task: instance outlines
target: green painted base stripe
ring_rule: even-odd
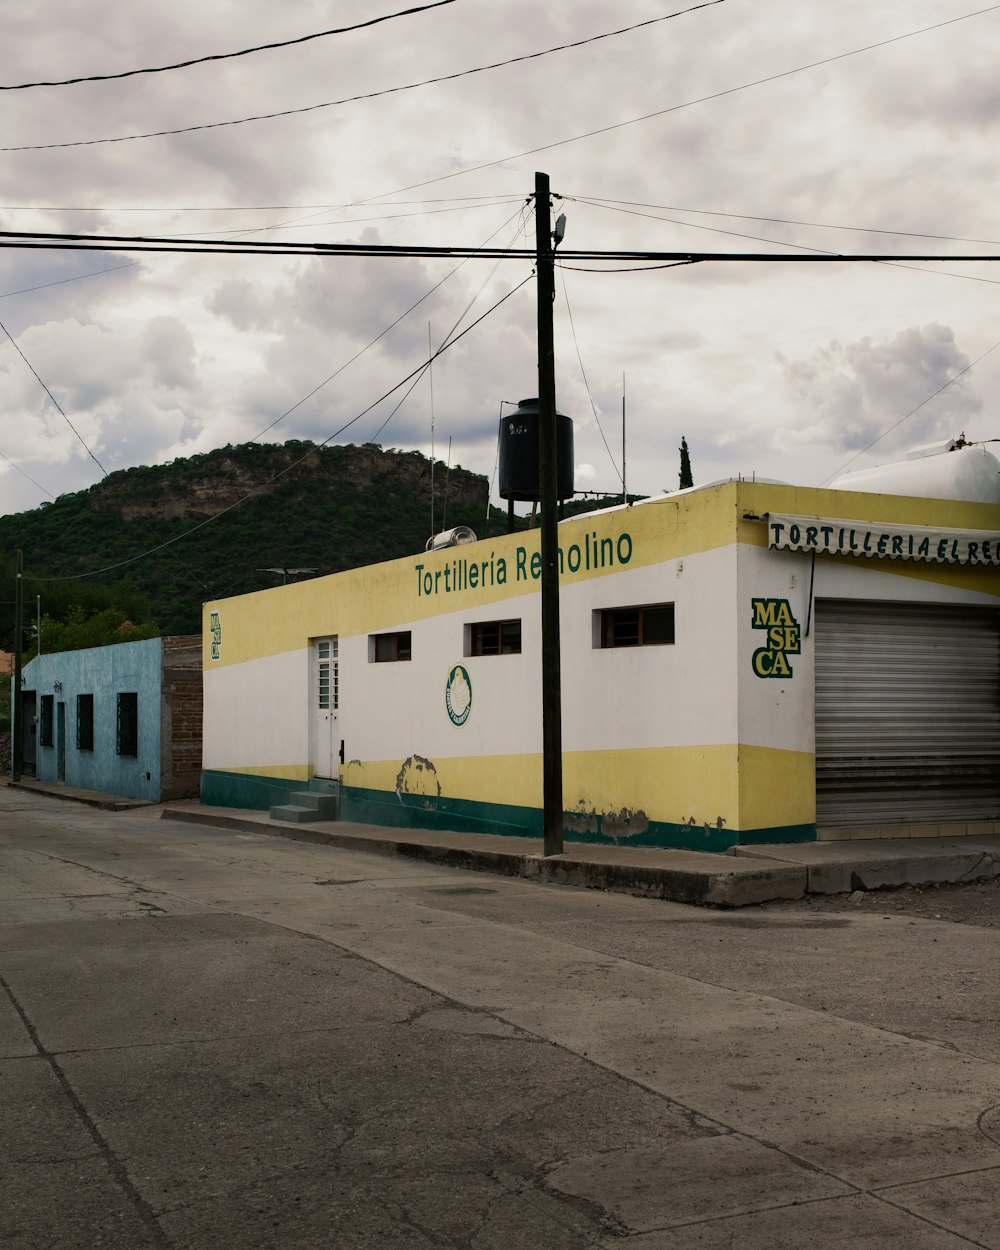
[[[277,778],[271,778],[247,774],[240,774],[211,770],[202,770],[200,798],[202,803],[209,806],[231,807],[252,810],[269,810],[270,806],[288,803],[290,794],[305,788],[304,783]]]
[[[542,809],[442,797],[410,795],[353,787],[342,787],[340,795],[340,820],[390,827],[543,838]],[[601,845],[693,850],[720,853],[738,845],[763,845],[817,840],[815,824],[737,830],[653,821],[631,836],[610,837],[601,832],[600,821],[589,817],[583,820],[568,812],[564,835],[567,842]],[[289,802],[291,794],[304,788],[302,782],[208,770],[202,773],[201,800],[205,805],[260,810]]]
[[[341,791],[340,818],[361,823],[383,824],[395,828],[406,827],[543,838],[543,817],[541,809],[441,797],[406,795],[401,799],[393,793],[345,786]],[[586,828],[574,827],[573,813],[568,813],[563,835],[567,842],[591,844],[695,850],[718,853],[738,845],[816,841],[815,824],[752,829],[743,831],[651,821],[643,831],[630,836],[612,837],[603,834],[598,827]]]

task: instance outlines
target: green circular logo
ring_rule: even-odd
[[[463,725],[469,717],[472,704],[472,688],[470,676],[466,668],[459,664],[451,668],[446,686],[445,701],[449,719],[457,726]]]

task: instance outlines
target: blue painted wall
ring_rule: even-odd
[[[161,797],[162,639],[155,639],[39,656],[24,667],[22,690],[37,692],[36,711],[40,721],[42,696],[53,695],[53,746],[42,746],[36,723],[36,777],[49,781],[58,781],[58,704],[65,704],[65,785],[153,801]],[[130,692],[138,694],[138,751],[135,757],[116,754],[117,694]],[[93,694],[93,751],[77,748],[77,697],[81,694]],[[53,687],[60,681],[61,692]]]

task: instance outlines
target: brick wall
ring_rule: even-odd
[[[163,694],[165,706],[161,797],[165,799],[198,797],[202,762],[203,711],[201,662],[202,658],[201,637],[195,636],[163,637]]]

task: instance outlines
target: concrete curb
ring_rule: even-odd
[[[830,894],[904,887],[967,883],[1000,877],[1000,839],[989,835],[982,837],[967,836],[961,838],[908,840],[854,843],[809,843],[807,851],[801,846],[755,848],[755,858],[772,859],[783,864],[798,863],[807,869],[806,893]],[[737,848],[737,857],[743,854],[743,848]]]
[[[662,851],[663,858],[674,857],[677,863],[629,862],[627,848],[613,861],[588,854],[588,844],[575,843],[561,856],[547,857],[513,848],[509,851],[401,837],[386,829],[363,834],[299,825],[278,827],[267,820],[180,808],[164,808],[160,818],[274,836],[310,843],[390,856],[394,855],[449,867],[488,872],[540,882],[637,895],[691,904],[730,908],[780,899],[798,899],[805,895],[808,877],[806,866],[707,855],[703,853]],[[455,834],[456,841],[483,836]]]
[[[14,781],[8,779],[6,783],[8,787],[42,795],[62,801],[76,802],[102,810],[117,812],[125,811],[156,805],[151,801],[141,800],[107,795],[102,793],[72,788],[62,789],[46,783],[36,784],[30,781]]]

